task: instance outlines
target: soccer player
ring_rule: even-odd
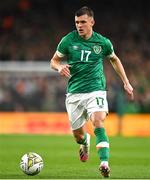
[[[87,161],[89,156],[90,140],[90,135],[87,133],[85,131],[84,125],[87,119],[90,119],[94,127],[94,133],[96,137],[96,147],[100,161],[99,169],[103,177],[109,177],[110,173],[109,162],[109,140],[106,132],[104,126],[104,121],[108,113],[108,108],[106,88],[106,83],[105,76],[103,70],[103,62],[105,58],[109,59],[113,67],[120,77],[124,84],[124,88],[133,100],[133,89],[127,77],[123,66],[120,60],[115,53],[113,49],[113,46],[109,39],[94,31],[93,32],[94,20],[94,14],[92,10],[88,7],[85,6],[75,12],[75,21],[76,29],[68,34],[62,38],[57,47],[57,49],[51,60],[50,64],[51,68],[56,70],[63,76],[68,78],[67,92],[66,99],[66,107],[73,134],[77,143],[80,144],[80,148],[79,152],[80,160],[83,162]],[[66,63],[62,63],[62,59],[66,56]]]

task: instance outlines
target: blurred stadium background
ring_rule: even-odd
[[[49,68],[49,61],[53,54],[58,43],[63,36],[74,29],[74,12],[83,5],[88,5],[94,10],[96,23],[93,29],[110,38],[114,45],[115,50],[124,65],[128,76],[134,88],[135,98],[134,102],[131,102],[123,91],[122,83],[114,71],[109,62],[105,62],[105,68],[107,79],[108,95],[110,114],[115,114],[122,119],[125,114],[132,115],[143,114],[141,121],[146,118],[146,126],[150,127],[149,123],[150,103],[150,48],[149,44],[150,36],[150,20],[149,1],[134,1],[125,0],[121,1],[117,0],[104,0],[100,1],[96,0],[57,0],[52,2],[47,0],[6,0],[0,2],[0,104],[1,124],[6,128],[13,121],[11,116],[4,117],[4,112],[23,112],[27,113],[36,112],[48,113],[55,112],[66,112],[64,101],[66,88],[66,79],[61,77]],[[14,120],[22,118],[15,113]],[[35,119],[39,119],[37,114]],[[8,119],[9,123],[4,119]],[[149,120],[147,125],[147,119]],[[47,119],[49,119],[46,114]],[[1,130],[0,132],[5,132]]]
[[[6,0],[0,2],[0,68],[0,111],[65,111],[64,103],[66,81],[55,74],[49,69],[49,61],[53,54],[57,44],[63,35],[74,29],[74,12],[83,5],[89,5],[95,12],[95,17],[96,21],[95,30],[110,38],[114,45],[114,48],[116,52],[121,59],[124,65],[130,80],[135,88],[135,102],[131,104],[128,100],[122,93],[122,83],[118,83],[118,79],[109,63],[105,66],[108,83],[108,93],[110,112],[117,112],[120,110],[120,106],[119,102],[125,106],[124,111],[128,113],[150,113],[150,107],[150,48],[149,44],[150,38],[150,15],[148,2],[140,0],[138,2],[134,0],[133,1],[125,0],[121,1],[117,0],[112,1],[110,0],[95,1],[89,0],[58,0],[51,2],[47,0]]]
[[[110,113],[106,122],[106,128],[112,144],[111,152],[112,172],[112,178],[150,178],[150,172],[147,168],[146,172],[144,168],[149,166],[150,159],[149,152],[150,122],[150,15],[150,1],[142,0],[59,0],[52,1],[48,0],[1,0],[0,3],[0,135],[0,178],[25,178],[18,169],[19,160],[22,155],[28,151],[35,151],[44,157],[45,167],[42,174],[37,177],[44,178],[81,178],[85,179],[90,178],[100,178],[97,174],[96,167],[97,159],[96,152],[92,151],[92,157],[89,164],[83,165],[79,164],[75,149],[77,148],[75,142],[73,145],[73,137],[65,135],[71,134],[65,107],[65,96],[67,80],[50,69],[49,62],[61,37],[74,29],[74,12],[84,5],[90,6],[94,10],[96,23],[94,29],[110,39],[114,45],[115,51],[121,59],[127,74],[134,88],[135,99],[132,103],[124,92],[122,83],[114,71],[109,62],[105,62],[105,70],[107,79],[108,97]],[[86,127],[89,132],[93,135],[93,130],[90,122]],[[95,143],[92,139],[92,145],[95,149]],[[61,144],[61,152],[59,149]],[[116,135],[123,135],[119,137]],[[10,162],[8,167],[8,161]]]

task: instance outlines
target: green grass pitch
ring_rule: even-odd
[[[92,137],[91,142],[90,157],[88,162],[84,163],[79,161],[78,152],[78,146],[71,135],[54,136],[42,135],[0,135],[0,179],[102,179],[98,171],[99,160],[97,154],[95,146],[95,137]],[[150,138],[140,138],[110,137],[111,147],[110,166],[111,168],[111,179],[150,179]],[[35,152],[42,156],[44,163],[44,167],[42,171],[38,175],[34,176],[30,176],[26,175],[20,170],[19,163],[22,155],[30,151]]]

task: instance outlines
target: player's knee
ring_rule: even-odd
[[[100,119],[98,120],[94,120],[93,123],[94,127],[100,127],[98,128],[104,127],[104,119]]]
[[[94,113],[92,116],[92,122],[95,128],[96,127],[104,127],[104,122],[106,117],[106,113],[102,112],[104,113]]]

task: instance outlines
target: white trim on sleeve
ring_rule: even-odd
[[[106,56],[109,58],[113,58],[111,57],[115,56],[114,50],[110,55]]]
[[[65,56],[65,55],[61,53],[57,50],[56,53],[60,58]]]

